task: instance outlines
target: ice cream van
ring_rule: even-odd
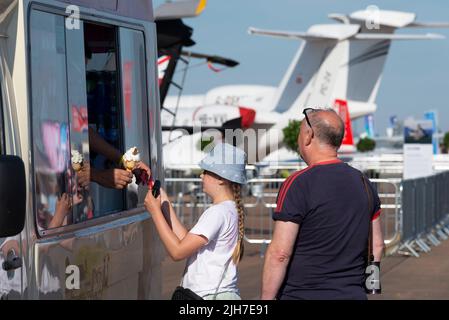
[[[151,0],[0,0],[0,295],[1,299],[156,299],[161,297],[161,263],[164,252],[149,214],[142,206],[148,185],[134,170],[131,183],[120,181],[123,169],[120,156],[133,146],[138,149],[138,159],[149,165],[154,179],[162,179],[161,155],[160,110],[157,73],[157,40]]]

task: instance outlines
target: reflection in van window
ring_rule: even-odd
[[[1,86],[0,89],[0,155],[6,154],[5,153],[5,135],[4,126],[3,107],[2,95]]]
[[[39,229],[44,230],[77,223],[135,207],[143,203],[146,191],[135,184],[133,174],[142,175],[124,170],[120,161],[125,150],[137,145],[140,152],[140,159],[149,164],[146,68],[143,32],[112,26],[82,21],[79,30],[66,31],[63,16],[32,10],[30,22],[33,155],[35,214]],[[119,50],[119,38],[123,45]]]
[[[31,17],[31,49],[32,111],[33,153],[35,177],[35,195],[38,226],[47,229],[55,215],[58,201],[64,193],[67,196],[71,194],[69,184],[70,180],[68,166],[70,158],[69,128],[68,126],[65,45],[64,18],[43,12],[33,11]],[[64,210],[62,220],[71,219],[69,210]]]
[[[64,179],[64,175],[48,175],[44,173],[38,173],[36,176],[36,201],[38,225],[45,229],[49,229],[63,226],[71,223],[69,220],[69,216],[71,212],[72,200],[69,194],[62,191],[59,187],[65,183],[57,179]]]

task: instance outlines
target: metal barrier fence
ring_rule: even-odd
[[[381,207],[382,211],[381,215],[382,229],[385,245],[389,254],[392,250],[390,249],[395,247],[400,243],[402,226],[402,208],[401,179],[370,179],[371,182],[375,184],[381,203]]]
[[[418,251],[427,252],[431,251],[431,245],[436,246],[440,244],[440,240],[447,240],[449,236],[448,220],[449,212],[449,172],[444,172],[428,177],[403,181],[402,188],[403,200],[402,198],[403,206],[402,212],[403,220],[403,225],[401,246],[398,251],[401,253],[410,254],[419,257]]]
[[[261,245],[261,252],[264,252],[266,245],[271,242],[271,238],[273,229],[273,223],[271,217],[276,206],[276,197],[284,178],[256,178],[248,180],[248,184],[242,189],[244,206],[246,210],[245,233],[245,240],[249,243]],[[202,191],[200,178],[165,178],[167,191],[170,196],[173,205],[180,219],[188,228],[192,227],[197,220],[200,214],[211,205],[209,197]],[[376,186],[382,205],[382,212],[383,232],[387,248],[395,246],[399,244],[402,225],[401,206],[401,179],[370,179]]]

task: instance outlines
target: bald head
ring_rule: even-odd
[[[332,109],[315,109],[308,113],[308,116],[312,126],[315,137],[322,143],[327,145],[332,148],[337,149],[339,148],[342,142],[344,135],[344,124],[340,116]]]

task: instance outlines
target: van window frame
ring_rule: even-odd
[[[4,114],[4,107],[3,109],[4,103],[3,91],[0,83],[0,155],[5,155],[6,153],[6,145],[5,132],[5,128],[4,119],[5,121]],[[0,78],[0,81],[3,81],[3,78]]]
[[[32,202],[34,227],[38,238],[48,238],[61,236],[68,237],[83,229],[98,227],[118,220],[128,218],[134,221],[143,220],[150,218],[144,206],[115,212],[104,216],[74,224],[64,226],[57,228],[45,230],[41,230],[38,226],[36,215],[37,210],[36,205],[35,182],[34,159],[34,153],[31,152],[30,160],[31,164],[31,185],[33,204]],[[34,10],[57,15],[65,17],[69,16],[64,7],[54,5],[31,2],[28,7],[27,18],[26,52],[27,56],[27,77],[28,95],[27,99],[29,108],[28,119],[30,124],[29,137],[30,145],[34,144],[32,118],[33,113],[32,102],[32,93],[33,87],[31,70],[31,40],[30,36],[31,32],[31,15]],[[144,42],[145,56],[145,71],[146,89],[149,82],[148,76],[147,37],[144,25],[134,22],[124,21],[122,17],[110,17],[104,16],[98,11],[94,14],[85,13],[80,5],[80,20],[93,23],[98,23],[142,32]],[[147,94],[146,100],[146,112],[148,117],[150,111],[150,94]],[[121,58],[119,54],[118,59],[118,76],[121,81]],[[151,160],[151,141],[148,137],[149,149],[149,157]],[[121,82],[119,95],[122,102],[122,94],[123,86]],[[117,47],[119,53],[121,48],[120,38]],[[150,126],[148,126],[147,136],[150,137]]]

